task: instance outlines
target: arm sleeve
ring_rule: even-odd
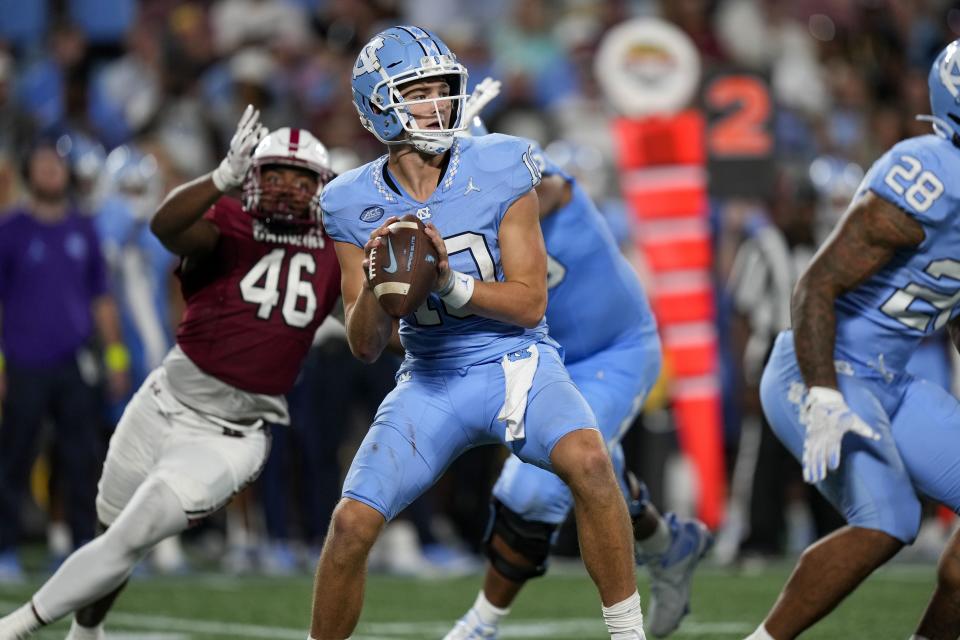
[[[481,171],[495,176],[496,190],[496,199],[500,204],[500,219],[513,203],[540,183],[542,176],[534,143],[525,139],[499,134],[491,134],[477,139],[480,144],[478,166]]]
[[[332,188],[328,185],[321,195],[321,206],[322,224],[327,235],[335,241],[349,243],[361,247],[365,244],[366,240],[358,225],[354,220],[359,221],[359,211],[352,218],[348,217],[348,213],[352,208],[343,202],[343,194],[347,188]]]
[[[864,178],[864,186],[879,196],[895,205],[926,226],[935,226],[944,221],[954,208],[953,197],[948,191],[947,184],[944,180],[946,163],[938,144],[939,139],[932,136],[907,140],[895,145],[874,164]],[[934,141],[924,143],[924,139]]]

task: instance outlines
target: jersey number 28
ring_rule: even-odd
[[[929,209],[935,201],[944,192],[944,187],[941,181],[929,170],[924,170],[920,161],[915,157],[908,155],[900,156],[901,164],[894,165],[888,172],[884,179],[885,184],[898,195],[903,196],[907,203],[918,213],[922,213]]]

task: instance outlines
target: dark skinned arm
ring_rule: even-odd
[[[159,207],[150,224],[151,230],[154,234],[169,251],[183,257],[198,256],[211,252],[216,246],[219,236],[219,230],[216,225],[201,216],[217,201],[222,194],[211,179],[210,173],[201,177],[177,187],[170,192]]]
[[[792,318],[797,359],[807,387],[819,386],[837,389],[837,382],[834,361],[836,325],[834,302],[840,295],[855,288],[881,269],[893,256],[898,249],[916,247],[926,237],[921,224],[895,205],[869,191],[843,217],[796,285],[792,299]]]
[[[960,354],[960,316],[957,316],[948,323],[947,330],[952,343]]]

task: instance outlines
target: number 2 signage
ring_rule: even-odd
[[[702,84],[701,101],[707,124],[706,139],[710,196],[719,197],[768,197],[773,191],[775,141],[773,132],[774,106],[767,79],[762,75],[748,71],[724,70],[709,75]]]

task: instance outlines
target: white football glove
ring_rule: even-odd
[[[829,471],[836,470],[840,464],[842,438],[849,431],[869,439],[879,440],[881,435],[861,419],[851,410],[838,390],[826,387],[815,386],[809,389],[800,414],[800,422],[806,429],[802,460],[804,481],[814,484],[824,479]]]
[[[225,192],[241,185],[252,163],[252,153],[256,146],[268,133],[268,129],[259,122],[260,113],[252,105],[248,105],[240,119],[236,131],[231,140],[229,151],[218,167],[212,172],[211,177],[218,190]]]
[[[467,98],[464,108],[464,117],[462,122],[469,123],[478,115],[486,105],[499,95],[500,92],[501,82],[490,77],[487,77],[477,85],[471,95]]]

